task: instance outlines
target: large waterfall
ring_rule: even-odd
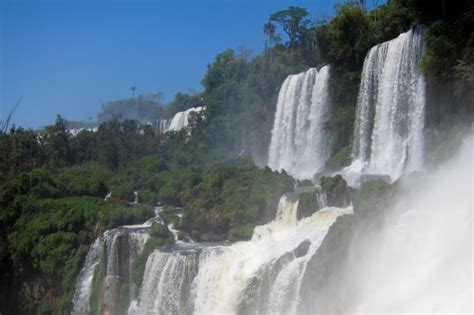
[[[141,251],[145,243],[149,236],[147,231],[151,224],[143,224],[145,225],[126,226],[105,232],[103,236],[97,239],[91,246],[88,252],[85,263],[78,278],[76,289],[73,299],[73,307],[72,314],[88,314],[95,311],[101,314],[118,314],[121,307],[128,304],[131,299],[136,295],[136,288],[131,280],[131,267],[133,260]],[[91,299],[95,299],[96,309],[91,311]]]
[[[351,213],[351,209],[326,208],[315,213],[310,217],[297,221],[296,212],[298,201],[289,196],[282,196],[277,213],[277,218],[269,224],[257,227],[251,240],[246,242],[238,242],[231,245],[216,245],[212,246],[190,245],[178,246],[171,252],[156,251],[150,255],[147,262],[143,282],[138,299],[131,304],[128,314],[184,314],[188,313],[203,314],[266,313],[283,314],[291,314],[296,312],[300,288],[306,265],[318,248],[331,226],[340,215]]]
[[[325,131],[325,124],[328,118],[329,106],[328,82],[329,76],[329,66],[324,66],[318,71],[313,68],[303,73],[288,76],[282,85],[279,93],[271,139],[268,164],[272,169],[279,170],[283,169],[298,179],[310,178],[324,168],[326,157],[326,150],[327,135]]]
[[[253,313],[295,314],[300,300],[300,291],[306,266],[321,244],[329,229],[339,216],[352,213],[352,208],[335,208],[327,207],[299,220],[297,215],[298,201],[294,194],[282,195],[274,220],[268,224],[256,227],[251,240],[232,244],[212,245],[179,242],[166,250],[156,250],[148,257],[140,290],[134,291],[129,272],[131,260],[140,252],[147,237],[146,229],[150,225],[123,227],[107,232],[91,246],[78,282],[74,302],[73,314],[89,314],[92,299],[98,300],[98,312],[108,314],[119,314],[124,313],[135,314],[218,314]],[[93,288],[97,276],[102,281],[97,290]]]
[[[398,185],[369,185],[364,193],[353,191],[359,207],[353,213],[352,206],[345,208],[330,207],[331,195],[324,192],[307,191],[305,186],[281,197],[274,220],[254,228],[252,237],[249,241],[213,243],[200,243],[178,240],[178,232],[173,225],[160,217],[161,207],[156,207],[156,217],[141,225],[125,226],[106,232],[91,245],[77,283],[73,303],[73,314],[232,314],[328,314],[377,313],[442,312],[472,310],[472,193],[472,139],[470,139],[459,158],[446,165],[449,172],[437,172],[433,178],[419,175],[404,178]],[[365,59],[359,94],[352,155],[354,163],[341,172],[350,180],[351,173],[389,175],[393,181],[405,172],[422,169],[423,164],[425,81],[418,68],[424,48],[421,29],[413,29],[392,40],[372,48]],[[269,167],[278,170],[283,169],[298,179],[310,178],[325,167],[327,137],[325,126],[330,109],[328,90],[329,67],[325,66],[318,71],[314,69],[287,77],[280,90],[269,152]],[[152,222],[164,225],[173,233],[175,242],[154,251],[148,251],[149,230]],[[176,114],[171,123],[162,122],[165,130],[178,130],[187,126],[189,113],[203,108],[197,108]],[[140,281],[131,277],[133,261],[150,252]],[[298,213],[303,193],[315,194],[313,213]],[[367,200],[380,193],[373,205]]]
[[[365,59],[363,69],[358,99],[354,138],[352,152],[353,163],[347,170],[371,174],[382,174],[389,175],[393,181],[406,171],[413,171],[422,169],[424,139],[423,135],[425,108],[425,80],[418,67],[424,51],[422,28],[417,28],[401,34],[396,38],[371,48]]]

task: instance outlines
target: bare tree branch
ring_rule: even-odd
[[[13,114],[19,105],[22,99],[22,97],[20,97],[14,106],[12,106],[6,119],[3,123],[2,121],[0,127],[0,132],[5,133],[8,131],[9,125]]]

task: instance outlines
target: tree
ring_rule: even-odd
[[[135,92],[137,89],[137,87],[135,86],[131,86],[131,88],[130,88],[132,92],[132,97],[134,97],[135,93]]]
[[[310,25],[310,20],[306,18],[309,14],[306,9],[298,7],[291,6],[287,8],[289,9],[279,11],[274,13],[270,17],[270,21],[279,23],[289,38],[289,46],[293,48],[297,45],[301,38],[302,30]]]
[[[72,163],[74,158],[73,153],[70,147],[70,139],[71,137],[67,130],[66,121],[58,114],[54,125],[45,127],[41,134],[41,139],[44,151],[47,157],[49,166],[55,168],[68,165]]]
[[[263,29],[264,33],[267,37],[265,41],[265,50],[272,47],[272,45],[278,43],[280,40],[280,35],[276,32],[276,28],[274,24],[270,22],[268,22],[264,25]]]

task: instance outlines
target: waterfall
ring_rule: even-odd
[[[191,113],[199,113],[204,110],[204,107],[194,107],[196,108],[191,108],[185,111],[179,112],[175,114],[175,115],[170,122],[165,121],[163,124],[164,132],[175,131],[179,131],[183,129],[184,128],[188,127],[189,123],[189,118]],[[161,122],[160,124],[160,129],[161,127]]]
[[[324,126],[328,118],[329,104],[328,82],[329,76],[329,66],[324,66],[318,71],[313,68],[303,73],[288,76],[283,83],[279,93],[269,151],[269,167],[276,170],[284,170],[298,179],[308,178],[323,169],[325,164],[327,135]]]
[[[73,307],[72,314],[87,314],[91,311],[90,306],[91,295],[93,291],[93,279],[101,284],[96,292],[97,296],[99,312],[107,314],[117,314],[120,306],[125,305],[134,297],[136,288],[131,280],[131,276],[130,271],[133,260],[141,251],[148,237],[147,229],[151,225],[139,225],[135,226],[126,226],[105,232],[103,236],[98,238],[90,247],[83,267],[77,282],[76,289],[73,299]],[[101,275],[101,279],[94,279],[97,274]]]
[[[389,175],[393,181],[407,171],[416,171],[422,168],[423,161],[425,94],[425,83],[424,78],[419,69],[419,64],[424,51],[424,46],[421,28],[417,28],[401,34],[396,38],[371,48],[365,59],[363,69],[358,99],[352,155],[353,163],[346,171],[370,174],[382,174]]]
[[[169,126],[171,121],[168,119],[161,119],[159,122],[159,130],[160,134],[161,134],[165,133]]]
[[[93,278],[96,268],[99,263],[100,251],[100,240],[98,237],[95,242],[91,245],[87,254],[85,262],[80,274],[78,278],[77,285],[75,293],[73,297],[73,307],[72,314],[88,314],[90,310],[89,300],[90,300]]]
[[[192,309],[192,301],[190,297],[191,284],[197,273],[199,252],[195,249],[182,251],[168,252],[155,251],[148,258],[146,265],[143,284],[140,292],[139,299],[140,303],[133,301],[129,309],[129,314],[189,314]]]
[[[291,314],[296,312],[299,301],[300,289],[306,266],[317,250],[332,224],[342,215],[352,213],[352,209],[326,208],[316,212],[311,216],[298,221],[297,214],[298,201],[290,195],[283,195],[280,201],[275,220],[265,225],[256,227],[251,240],[227,245],[180,245],[170,252],[156,251],[149,256],[146,265],[145,274],[137,302],[133,301],[129,309],[129,314],[215,314],[260,313]]]

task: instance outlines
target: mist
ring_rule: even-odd
[[[332,291],[341,295],[333,298],[335,305],[344,300],[344,309],[334,305],[325,308],[333,310],[337,309],[344,313],[472,313],[473,293],[472,289],[473,243],[472,239],[473,151],[473,137],[471,134],[464,142],[461,149],[453,158],[425,176],[414,180],[402,180],[400,191],[395,198],[396,202],[388,209],[376,209],[384,213],[382,228],[376,224],[367,230],[358,231],[353,234],[347,261],[333,271],[341,275]],[[341,296],[349,292],[353,294]]]

